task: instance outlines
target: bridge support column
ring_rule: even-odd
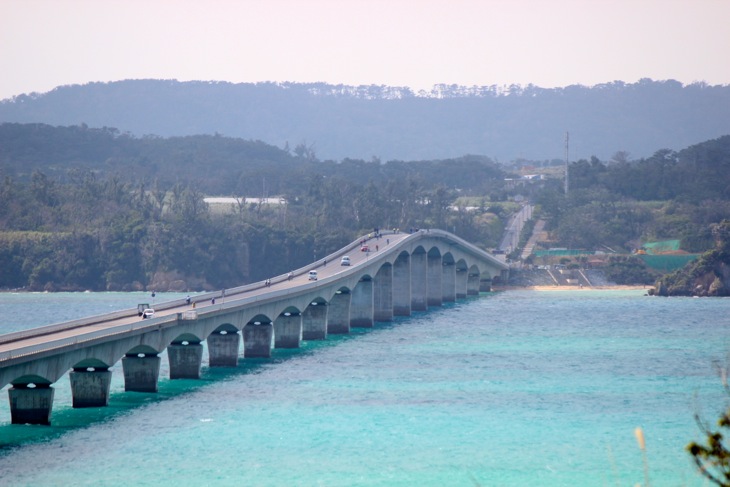
[[[230,332],[223,331],[210,334],[207,339],[209,358],[209,367],[236,367],[238,363],[240,344],[240,335],[236,332]]]
[[[425,252],[413,253],[411,257],[411,311],[426,311],[428,307],[427,298],[428,287],[427,274],[427,256]]]
[[[351,299],[352,295],[348,292],[344,291],[338,291],[334,296],[330,302],[327,317],[327,332],[333,334],[346,334],[350,332],[350,317]]]
[[[54,394],[54,389],[49,385],[38,385],[34,388],[30,388],[25,385],[14,385],[8,390],[9,395],[11,416],[11,424],[27,424],[50,425],[50,421]]]
[[[302,317],[300,313],[287,315],[281,315],[274,320],[274,348],[299,348],[301,343],[302,333]]]
[[[442,306],[443,300],[442,277],[443,273],[442,266],[443,268],[441,255],[429,255],[427,259],[428,266],[427,267],[427,305],[430,307],[438,307]]]
[[[457,267],[455,277],[455,293],[456,299],[465,299],[467,296],[467,282],[468,274],[464,268],[458,269]]]
[[[411,268],[409,256],[405,253],[397,258],[393,266],[393,314],[396,316],[410,316],[411,312]]]
[[[442,266],[442,302],[455,302],[456,298],[456,271],[454,263],[444,263]]]
[[[158,392],[158,382],[161,359],[158,355],[153,355],[149,356],[145,355],[141,357],[137,355],[129,355],[122,358],[122,363],[125,382],[125,391],[132,392]]]
[[[302,338],[305,340],[322,340],[327,338],[327,332],[328,310],[329,306],[325,303],[312,302],[304,311],[302,317]]]
[[[467,295],[478,295],[480,286],[480,277],[479,273],[469,273],[467,279]]]
[[[104,407],[108,405],[112,372],[107,369],[95,370],[89,370],[86,368],[75,369],[69,373],[72,395],[72,408]]]
[[[479,291],[482,292],[490,292],[491,288],[492,280],[488,276],[485,278],[480,278],[479,285]]]
[[[355,287],[352,293],[350,315],[350,327],[357,327],[371,328],[374,324],[373,315],[373,281],[369,280],[365,281],[361,280]]]
[[[374,321],[385,322],[391,322],[393,319],[392,274],[392,266],[388,265],[384,265],[377,273],[373,282],[373,291]]]
[[[272,323],[267,323],[258,325],[252,324],[248,324],[243,328],[244,354],[244,358],[270,358],[272,354],[272,343],[274,332],[274,328]]]
[[[509,269],[502,269],[500,272],[500,277],[499,281],[503,284],[506,284],[509,280]]]
[[[170,370],[170,379],[199,379],[201,374],[201,369],[203,350],[203,346],[199,343],[173,343],[167,347]]]

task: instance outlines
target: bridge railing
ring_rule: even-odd
[[[122,324],[70,338],[56,340],[15,350],[0,353],[0,363],[9,359],[50,350],[58,347],[127,332],[157,327],[163,324],[181,319],[183,315],[179,314],[143,320],[134,323]],[[77,328],[92,324],[97,324],[137,315],[137,309],[127,309],[106,314],[7,334],[0,336],[0,344]],[[281,297],[300,293],[310,289],[310,282],[295,287],[271,291],[265,294],[236,299],[227,303],[223,300],[218,304],[196,309],[196,317],[203,318],[209,314],[219,312],[226,309],[238,308],[259,302],[275,301]],[[500,266],[505,265],[485,251],[462,239],[442,230],[419,230],[417,234],[429,234],[434,236],[447,238],[487,259],[492,260]],[[232,297],[238,294],[265,287],[262,281],[225,290],[226,294]],[[358,248],[364,237],[360,237],[345,247],[325,258],[329,260],[345,255],[352,250]],[[162,310],[179,307],[186,304],[186,298],[182,298],[157,304],[155,309]],[[223,290],[194,296],[194,301],[198,303],[223,296]],[[323,263],[323,259],[293,271],[298,276]],[[340,279],[337,275],[320,280],[321,285]],[[287,280],[287,274],[272,278],[273,283]],[[403,246],[409,238],[398,243]]]
[[[81,335],[53,340],[38,344],[26,346],[12,351],[0,352],[0,364],[7,361],[82,343],[136,331],[142,332],[176,324],[179,320],[190,319],[181,313],[175,314],[137,321],[138,322],[117,325],[101,330],[92,331]],[[307,291],[312,283],[304,283],[296,287],[277,290],[272,291],[264,295],[257,295],[225,303],[225,302],[196,309],[196,319],[203,319],[210,315],[214,315],[226,310],[230,311],[253,304],[263,304],[280,299],[287,296]],[[93,320],[93,317],[82,320],[75,320],[79,322]],[[332,278],[322,280],[323,285]],[[44,328],[53,328],[52,324]],[[60,326],[61,330],[68,329]],[[113,313],[119,314],[124,312]]]
[[[31,345],[10,351],[0,352],[0,364],[6,361],[57,349],[62,347],[84,343],[115,335],[129,333],[134,331],[150,329],[158,329],[166,325],[178,322],[179,315],[169,315],[163,317],[144,320],[132,323],[117,325],[102,330],[98,330],[71,337],[62,338],[45,342],[40,344]]]
[[[23,330],[0,335],[0,344],[8,343],[25,339],[47,335],[62,331],[66,331],[92,324],[97,324],[124,318],[136,316],[138,312],[136,308],[129,308],[102,315],[95,315],[70,321],[42,326],[27,330]],[[192,298],[192,302],[199,303],[215,299],[224,299],[223,292],[230,296],[247,292],[265,287],[263,281],[257,282],[219,291],[197,294]],[[313,263],[292,271],[292,275],[301,275],[323,264],[325,259],[331,261],[359,247],[359,243],[367,236],[362,236],[341,249]],[[162,311],[182,306],[187,303],[186,297],[159,303],[154,306],[156,310]],[[287,273],[270,278],[271,283],[283,282],[287,280]],[[392,233],[392,231],[381,232],[381,234]]]

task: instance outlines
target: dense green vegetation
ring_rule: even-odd
[[[677,152],[661,150],[649,158],[636,161],[616,160],[602,162],[595,158],[574,162],[569,169],[569,196],[565,197],[561,180],[548,181],[544,190],[535,195],[535,201],[540,204],[548,219],[552,235],[561,247],[626,251],[639,248],[642,242],[670,239],[681,239],[684,251],[703,252],[713,245],[710,224],[719,222],[730,214],[730,136],[725,136]]]
[[[495,246],[509,213],[467,212],[463,208],[451,209],[459,188],[460,192],[499,193],[504,172],[485,157],[468,157],[447,161],[399,162],[381,163],[360,161],[322,162],[282,151],[262,143],[211,136],[166,139],[134,138],[106,128],[0,125],[0,139],[3,180],[0,191],[0,288],[59,289],[164,289],[174,280],[174,287],[198,289],[231,286],[287,272],[339,248],[374,228],[442,227],[450,229],[486,247]],[[209,213],[203,195],[233,194],[237,196],[284,196],[287,205],[241,204],[220,215]]]
[[[537,204],[536,213],[547,220],[551,246],[628,254],[649,240],[681,239],[685,251],[702,252],[716,244],[711,226],[730,216],[730,135],[676,152],[661,150],[649,158],[632,161],[620,153],[612,161],[580,160],[570,165],[570,190],[567,198],[559,177],[514,184],[516,176],[483,156],[416,162],[364,160],[320,161],[306,144],[284,150],[262,143],[219,136],[135,137],[110,128],[56,127],[39,124],[1,124],[0,139],[0,288],[55,289],[198,289],[231,286],[280,274],[322,257],[374,228],[445,228],[487,249],[497,247],[505,224],[519,204],[509,200],[520,194]],[[606,273],[617,283],[648,283],[656,277],[637,260],[620,257],[612,259]],[[286,205],[235,204],[227,211],[209,212],[203,196],[284,197]],[[530,234],[525,230],[520,238],[523,246]]]
[[[710,226],[716,247],[704,253],[695,261],[681,269],[666,275],[659,279],[656,288],[656,294],[664,296],[730,296],[730,220],[725,220],[721,222]]]

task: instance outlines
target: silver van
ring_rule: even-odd
[[[308,278],[311,281],[316,281],[318,277],[317,272],[318,271],[311,270],[313,271],[309,271]]]

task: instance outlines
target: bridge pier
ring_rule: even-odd
[[[327,332],[334,334],[346,334],[350,332],[350,323],[351,293],[347,291],[337,291],[330,302],[327,317]]]
[[[442,266],[442,302],[456,302],[456,268],[453,262],[444,262]]]
[[[425,252],[414,252],[411,256],[411,311],[426,311],[428,307],[427,298],[428,287],[427,276],[427,256]]]
[[[174,342],[167,347],[170,370],[170,379],[199,379],[201,374],[203,347],[200,343],[188,343],[184,342],[178,343]]]
[[[396,316],[411,316],[411,270],[410,261],[407,253],[399,256],[396,260],[393,266],[393,314]]]
[[[442,306],[443,302],[442,275],[443,273],[442,266],[443,268],[441,255],[428,255],[427,260],[427,305],[430,307],[438,307]]]
[[[272,354],[272,341],[274,333],[274,327],[272,323],[254,324],[250,323],[243,327],[244,355],[245,358],[270,358]]]
[[[374,321],[385,322],[391,322],[393,319],[393,291],[392,266],[388,265],[384,265],[377,273],[373,282],[373,317]]]
[[[467,296],[467,284],[468,274],[464,268],[457,268],[455,276],[455,295],[456,299],[465,299]]]
[[[8,390],[9,395],[11,416],[11,424],[26,424],[51,425],[50,421],[52,409],[54,393],[54,389],[49,385],[42,384],[32,388],[27,387],[27,385],[14,385]]]
[[[132,392],[158,392],[158,382],[161,359],[158,355],[152,355],[140,354],[143,356],[135,355],[128,355],[122,358],[122,363],[125,382],[125,391]]]
[[[238,363],[240,344],[240,335],[236,332],[221,331],[211,333],[207,339],[209,358],[209,367],[236,367]]]
[[[372,328],[374,324],[373,315],[373,280],[360,280],[353,290],[351,299],[350,314],[350,327],[357,327]]]
[[[274,343],[274,348],[299,348],[301,344],[302,332],[302,317],[300,313],[285,313],[276,318],[273,325]]]
[[[327,334],[328,310],[329,306],[325,303],[312,302],[304,311],[302,317],[302,338],[305,340],[322,340],[327,338]]]
[[[480,277],[479,273],[473,273],[469,272],[467,279],[467,295],[479,295],[480,281]]]
[[[90,370],[86,368],[73,369],[69,374],[72,394],[72,408],[104,407],[108,405],[112,373],[106,368]]]
[[[492,279],[488,277],[486,278],[480,278],[479,285],[479,291],[482,292],[490,292],[491,290]]]

